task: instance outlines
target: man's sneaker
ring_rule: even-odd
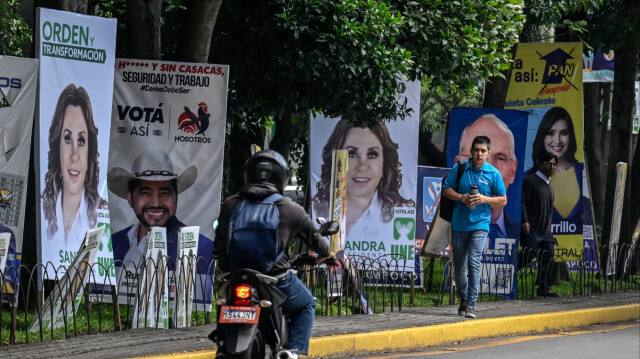
[[[461,301],[461,303],[458,309],[458,315],[461,316],[465,315],[466,309],[466,305],[467,307],[466,301]]]
[[[475,310],[469,307],[467,307],[465,313],[465,317],[468,318],[476,318],[475,311]]]

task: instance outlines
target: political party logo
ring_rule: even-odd
[[[211,139],[205,136],[205,131],[209,128],[211,114],[208,111],[208,105],[204,102],[200,102],[196,111],[192,111],[188,106],[184,106],[184,111],[178,117],[178,129],[187,134],[192,135],[194,136],[186,136],[182,135],[175,136],[175,140],[179,142],[211,143]],[[200,135],[203,137],[192,137]]]
[[[0,189],[0,208],[12,207],[11,206],[11,205],[13,201],[13,194],[10,190],[6,189]]]
[[[402,240],[413,241],[415,236],[415,219],[411,218],[395,218],[394,221],[393,232],[393,236],[395,240]]]
[[[437,177],[424,177],[423,182],[423,222],[432,222],[435,216],[435,213],[440,201],[441,189],[441,185],[442,179]]]
[[[568,53],[560,48],[558,48],[545,55],[538,53],[540,56],[540,60],[545,61],[545,69],[541,80],[542,88],[538,94],[554,94],[557,92],[568,91],[572,88],[579,91],[577,87],[571,82],[571,78],[573,77],[576,70],[576,63],[568,60],[574,60],[572,54],[575,49],[575,47]],[[553,85],[562,84],[565,80],[567,84],[557,87],[549,87],[549,85]],[[582,56],[582,54],[578,54],[577,56]]]
[[[163,136],[164,118],[163,104],[159,102],[158,107],[129,105],[117,105],[116,108],[119,121],[116,129],[117,133],[127,133],[131,136],[141,136],[145,137],[152,136]]]

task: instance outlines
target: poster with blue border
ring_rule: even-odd
[[[446,149],[447,156],[446,165],[452,168],[456,161],[466,161],[470,156],[471,143],[476,135],[485,135],[491,139],[491,153],[487,161],[500,171],[507,190],[507,205],[503,208],[493,208],[491,222],[497,229],[491,231],[485,245],[485,254],[483,258],[480,293],[492,293],[511,299],[515,298],[515,280],[516,256],[514,251],[519,246],[521,209],[521,192],[523,175],[522,168],[524,162],[525,148],[524,144],[527,136],[528,113],[523,111],[479,108],[453,108],[450,115]]]

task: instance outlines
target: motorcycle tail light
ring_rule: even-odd
[[[236,299],[235,301],[235,305],[242,306],[249,306],[251,297],[252,287],[247,285],[242,284],[235,287],[235,295]]]
[[[246,300],[250,299],[251,295],[251,287],[247,285],[238,285],[235,289],[235,295],[237,299],[242,299]]]

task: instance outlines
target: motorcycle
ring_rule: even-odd
[[[251,359],[288,359],[293,357],[292,353],[287,350],[289,327],[289,318],[282,310],[281,306],[287,297],[275,286],[279,279],[248,268],[243,268],[230,273],[225,273],[220,276],[220,298],[216,301],[217,307],[217,328],[209,335],[209,339],[213,341],[218,347],[216,358]],[[297,256],[292,262],[292,269],[297,272],[308,265],[316,265],[317,254],[311,253],[304,253]],[[322,236],[331,236],[339,231],[339,222],[331,221],[322,224],[319,231]],[[335,258],[324,262],[330,265],[335,263]]]

